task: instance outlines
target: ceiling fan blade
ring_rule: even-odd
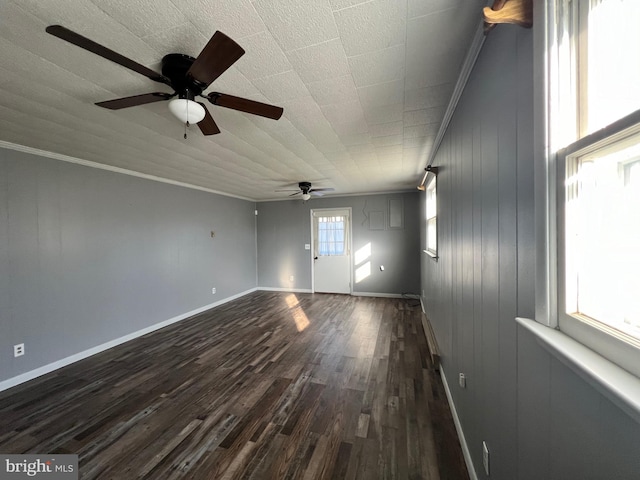
[[[277,120],[283,115],[283,108],[243,98],[216,92],[212,92],[207,97],[212,104],[236,110]]]
[[[95,104],[106,109],[117,110],[130,107],[168,100],[176,95],[163,92],[156,92],[152,93],[149,93],[100,102]]]
[[[321,192],[316,190],[310,190],[309,193],[314,196],[322,196],[325,194]]]
[[[87,38],[64,27],[59,25],[51,25],[46,28],[46,32],[50,34],[84,49],[129,69],[147,77],[154,81],[171,86],[170,80],[164,76],[124,56]]]
[[[187,75],[195,80],[202,85],[204,89],[236,62],[246,52],[237,43],[220,31],[216,31],[189,69]]]
[[[212,135],[219,134],[220,130],[217,125],[213,118],[203,103],[198,102],[205,110],[205,115],[204,119],[197,124],[201,131],[205,135]]]
[[[333,191],[336,189],[329,187],[326,187],[322,188],[314,188],[309,191],[311,192],[322,192]]]
[[[302,193],[303,192],[299,191],[295,193],[294,193],[288,196],[290,196],[290,197],[298,195]]]

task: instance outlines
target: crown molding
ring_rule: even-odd
[[[230,197],[252,202],[256,202],[256,199],[231,194],[183,182],[176,181],[135,171],[100,163],[82,159],[75,157],[39,149],[9,142],[0,140],[0,148],[3,148],[66,162],[126,175],[132,176],[149,180],[173,185],[223,196]]]

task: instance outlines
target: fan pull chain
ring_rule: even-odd
[[[185,123],[184,139],[186,140],[187,138],[187,128],[189,127],[189,123],[188,119]],[[186,113],[187,119],[189,118],[189,114],[188,110],[189,108],[189,103],[187,100],[186,107]]]

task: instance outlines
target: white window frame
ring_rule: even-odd
[[[640,340],[617,330],[594,319],[574,314],[567,313],[566,296],[567,275],[566,262],[565,213],[566,186],[563,180],[558,185],[557,197],[558,201],[557,229],[558,233],[558,325],[560,330],[640,378]],[[567,178],[569,173],[575,166],[581,156],[598,151],[632,136],[640,135],[640,110],[601,130],[583,138],[558,153],[558,170],[557,175],[559,179]],[[593,261],[599,261],[597,252],[594,252]]]
[[[438,259],[438,216],[437,187],[437,175],[433,172],[429,172],[425,184],[425,252],[434,259]],[[431,245],[429,241],[429,229],[430,221],[435,229],[435,245]],[[430,195],[433,191],[433,200],[435,204],[432,208],[430,204]]]
[[[560,32],[559,24],[564,21],[564,27],[570,28],[569,21],[576,21],[577,15],[570,20],[558,16],[558,5],[567,6],[566,0],[547,0],[534,3],[534,78],[545,79],[534,83],[534,119],[535,157],[546,161],[536,162],[534,169],[535,192],[536,260],[535,317],[537,322],[561,331],[637,377],[640,377],[640,350],[633,346],[586,322],[577,320],[564,313],[564,240],[563,236],[564,180],[566,173],[566,159],[598,143],[620,134],[640,122],[640,111],[633,113],[602,130],[575,141],[579,134],[584,132],[577,106],[578,98],[572,94],[576,85],[568,86],[567,75],[575,75],[575,59],[565,50],[558,49]],[[574,142],[560,152],[559,146],[565,146]],[[563,126],[565,133],[558,135]],[[593,259],[597,262],[597,252]]]

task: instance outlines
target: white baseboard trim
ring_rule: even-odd
[[[419,297],[420,301],[421,307],[423,313],[426,314],[426,312],[422,296]]]
[[[165,327],[215,307],[239,298],[258,290],[256,287],[193,310],[169,319],[123,336],[75,354],[38,368],[0,382],[0,392],[31,380],[106,350]]]
[[[419,297],[413,294],[405,294],[387,293],[365,292],[352,292],[351,295],[354,296],[372,297],[387,298],[405,298],[418,299]]]
[[[295,293],[313,293],[311,289],[292,288],[270,287],[258,287],[257,290],[262,291],[286,292]]]
[[[468,445],[465,438],[458,415],[457,413],[443,368],[439,368],[447,398],[453,418],[456,429],[461,445],[463,454],[468,471],[470,480],[479,480],[475,470]]]

